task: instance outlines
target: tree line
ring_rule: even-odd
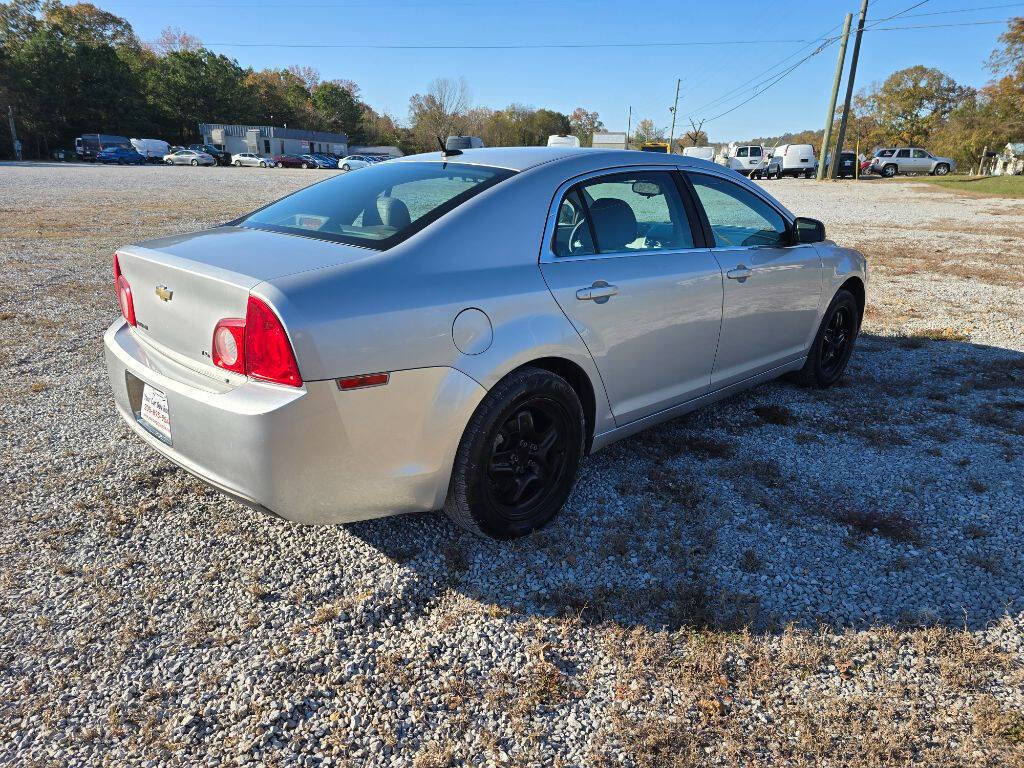
[[[179,144],[197,140],[199,122],[281,125],[348,134],[351,144],[395,145],[407,153],[436,149],[437,138],[455,134],[480,136],[488,146],[543,145],[552,134],[573,134],[585,147],[604,125],[597,113],[578,106],[571,114],[513,103],[501,110],[472,106],[465,79],[438,79],[410,98],[407,121],[373,109],[361,99],[359,85],[347,79],[324,80],[310,66],[255,70],[204,47],[199,39],[170,27],[153,44],[141,41],[126,20],[86,2],[66,5],[57,0],[13,0],[0,4],[0,108],[11,104],[26,157],[47,157],[52,149],[70,147],[77,135],[95,131],[139,137],[161,137]],[[955,158],[963,169],[976,163],[985,147],[993,149],[1024,138],[1024,16],[1012,19],[987,63],[994,79],[980,89],[958,84],[947,73],[920,65],[903,69],[859,92],[853,104],[847,132],[848,148],[912,143]],[[647,117],[636,122],[630,138],[632,146],[666,139],[666,130]],[[751,139],[769,146],[779,143],[821,143],[822,129]],[[700,123],[680,127],[673,149],[710,143]],[[10,155],[10,141],[4,141],[2,152]]]
[[[157,42],[143,43],[126,20],[89,3],[63,4],[58,0],[15,0],[0,4],[0,107],[12,106],[25,157],[47,157],[53,149],[70,147],[77,136],[93,131],[137,137],[160,137],[179,144],[199,140],[198,125],[202,122],[260,125],[280,125],[348,134],[351,144],[396,145],[406,153],[437,149],[437,137],[463,133],[482,136],[488,145],[544,144],[550,134],[575,132],[587,144],[593,131],[604,128],[596,114],[580,108],[570,115],[514,104],[504,109],[471,108],[465,80],[434,80],[425,92],[410,98],[408,126],[363,102],[358,84],[346,79],[323,80],[315,69],[301,66],[256,70],[240,66],[236,60],[204,48],[200,40],[173,27],[164,30]],[[3,154],[11,154],[11,141],[3,141]]]

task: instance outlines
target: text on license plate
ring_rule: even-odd
[[[170,444],[171,434],[167,398],[164,393],[145,383],[143,393],[140,417],[144,424],[149,427],[159,437]]]

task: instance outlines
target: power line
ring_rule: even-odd
[[[205,44],[209,46],[228,47],[317,48],[413,50],[510,50],[636,48],[736,45],[758,45],[766,43],[788,44],[806,42],[805,40],[795,39],[759,40],[736,40],[612,43],[544,43],[524,44],[514,43],[474,44],[401,44],[379,43],[279,43],[275,42],[255,43],[211,42]]]
[[[1015,2],[1002,4],[983,6],[978,6],[971,8],[963,8],[929,12],[914,14],[907,14],[902,18],[914,18],[961,13],[967,13],[980,11],[1019,7],[1024,6],[1024,2]]]
[[[927,29],[948,28],[974,26],[986,25],[1007,24],[1009,19],[974,21],[942,24],[922,25],[914,25],[887,27],[879,27],[865,28],[865,31],[891,31],[904,30]]]

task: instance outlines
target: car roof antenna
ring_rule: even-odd
[[[441,151],[442,158],[443,157],[462,155],[462,151],[457,149],[448,149],[445,143],[440,136],[437,136],[437,140],[439,144]]]

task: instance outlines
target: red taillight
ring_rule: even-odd
[[[214,364],[224,369],[242,373],[257,379],[297,387],[303,385],[291,345],[282,323],[273,310],[259,298],[249,296],[246,318],[227,318],[218,322],[214,330],[212,343]]]
[[[116,252],[113,257],[113,265],[115,281],[120,309],[123,317],[133,327],[137,325],[130,285],[120,270],[119,261]]]
[[[212,358],[215,365],[222,368],[239,373],[245,373],[244,345],[245,320],[240,318],[227,318],[218,322],[214,331],[212,343]]]
[[[260,299],[250,296],[248,301],[244,337],[244,350],[245,370],[247,375],[264,380],[297,387],[302,385],[302,381],[291,345],[282,323],[272,309]]]

